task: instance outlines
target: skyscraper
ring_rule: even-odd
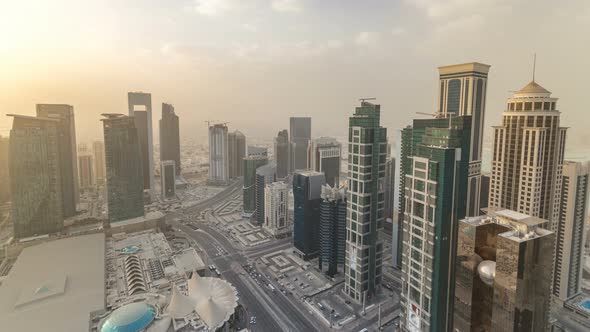
[[[176,175],[180,175],[181,171],[180,152],[179,118],[175,113],[174,108],[171,104],[162,103],[162,114],[159,122],[160,140],[160,161],[166,161],[170,160],[174,161],[174,164]]]
[[[264,221],[263,228],[266,230],[276,238],[288,236],[292,233],[292,224],[288,215],[289,204],[288,185],[284,182],[274,182],[265,186],[265,198],[264,202],[265,206]]]
[[[276,166],[273,164],[267,164],[259,167],[256,171],[256,181],[255,185],[256,195],[256,204],[255,223],[260,226],[264,225],[265,215],[265,186],[276,181]]]
[[[400,147],[400,155],[397,169],[399,174],[399,180],[398,191],[399,195],[398,200],[398,210],[397,217],[398,225],[397,234],[396,267],[401,270],[402,266],[403,240],[404,231],[403,233],[403,224],[405,209],[405,183],[406,179],[405,175],[410,172],[412,151],[412,126],[407,126],[400,131],[400,138],[401,142]]]
[[[294,214],[294,219],[293,240],[296,253],[304,259],[310,259],[317,256],[319,249],[319,230],[320,216],[321,188],[325,183],[325,179],[324,174],[319,172],[306,170],[299,170],[294,173],[293,178]]]
[[[385,165],[385,177],[384,200],[384,218],[393,218],[394,210],[395,180],[395,176],[396,162],[394,158],[388,158]]]
[[[289,146],[289,138],[288,131],[286,129],[279,131],[274,141],[274,156],[277,166],[277,178],[284,179],[288,176],[289,172],[290,163]]]
[[[209,127],[209,182],[213,184],[224,184],[228,182],[229,178],[228,133],[228,127],[224,124],[215,124]]]
[[[94,167],[95,171],[96,179],[97,184],[105,184],[106,180],[106,167],[105,158],[104,143],[101,141],[94,141],[93,144]]]
[[[308,165],[307,157],[308,147],[311,137],[311,117],[290,117],[290,154],[291,172],[307,169]]]
[[[239,177],[244,175],[243,168],[243,159],[246,155],[246,140],[245,135],[238,131],[235,131],[228,134],[229,176],[230,178],[234,178]]]
[[[471,130],[471,116],[459,116],[457,117],[414,120],[412,131],[413,143],[410,166],[405,175],[405,207],[403,225],[402,281],[401,304],[401,319],[403,328],[412,331],[452,331],[453,299],[455,282],[454,275],[457,229],[458,221],[466,216],[467,192]]]
[[[556,107],[557,98],[552,98],[551,93],[536,83],[532,81],[508,99],[507,109],[503,114],[503,122],[501,126],[494,127],[494,144],[492,160],[492,174],[490,190],[489,207],[502,207],[533,216],[549,220],[550,224],[549,230],[556,232],[559,216],[559,210],[566,129],[560,126],[560,113]]]
[[[563,168],[563,177],[559,220],[557,229],[555,269],[553,280],[553,293],[561,303],[581,292],[581,282],[584,263],[584,244],[586,240],[587,232],[585,219],[588,211],[587,205],[590,175],[590,162],[579,162],[565,161]]]
[[[154,169],[153,146],[152,106],[150,93],[136,92],[128,92],[128,115],[134,118],[136,130],[138,134],[140,145],[140,151],[142,159],[143,177],[144,189],[150,189],[154,188]]]
[[[529,216],[515,211],[500,209],[490,209],[489,215],[467,218],[459,222],[456,268],[455,306],[453,328],[446,331],[470,332],[481,331],[548,331],[548,318],[550,306],[550,293],[552,262],[552,255],[548,254],[553,250],[555,234],[543,228],[547,224],[547,220]],[[410,321],[420,323],[420,312],[416,312],[414,316],[410,316]],[[419,329],[421,325],[413,325]]]
[[[386,128],[380,126],[380,106],[362,100],[360,107],[356,107],[355,113],[349,118],[349,129],[348,144],[349,148],[348,175],[348,191],[351,198],[347,202],[347,233],[344,292],[357,302],[370,298],[375,294],[377,286],[381,284],[383,252],[383,243],[378,238],[378,226],[383,219],[385,164],[386,160],[387,134]]]
[[[79,198],[79,190],[77,162],[78,164],[74,113],[72,105],[56,104],[36,104],[36,112],[38,117],[59,119],[60,121],[58,125],[59,143],[58,147],[60,150],[59,154],[62,159],[60,163],[61,172],[63,215],[66,218],[72,216],[76,213],[76,208]]]
[[[439,112],[443,115],[472,116],[472,125],[469,160],[469,179],[467,199],[467,216],[475,216],[480,215],[479,203],[482,154],[487,84],[489,65],[474,62],[447,66],[439,67]]]
[[[268,155],[268,149],[265,147],[261,146],[257,146],[249,145],[247,148],[247,156],[262,156],[267,157]]]
[[[312,141],[309,146],[308,159],[308,169],[310,169],[324,173],[326,179],[326,183],[333,187],[339,185],[340,170],[341,144],[336,139],[328,137],[322,137]]]
[[[6,202],[10,200],[10,187],[9,164],[9,138],[0,136],[0,203]]]
[[[57,232],[63,230],[63,213],[62,194],[63,190],[61,173],[63,169],[68,169],[61,164],[65,162],[70,163],[69,159],[62,158],[60,146],[62,139],[60,131],[62,124],[60,119],[41,117],[34,117],[8,114],[14,118],[9,142],[10,156],[9,164],[10,184],[12,199],[12,218],[14,226],[14,237],[20,238]]]
[[[320,219],[319,232],[319,270],[323,271],[323,264],[327,263],[328,267],[326,272],[328,276],[333,277],[338,271],[338,267],[344,265],[346,253],[346,187],[330,187],[328,184],[321,187]]]
[[[79,180],[80,188],[86,189],[91,187],[94,185],[94,181],[93,162],[92,155],[87,153],[77,155],[80,163],[78,168],[79,172]]]
[[[268,158],[264,156],[251,156],[243,158],[244,179],[243,182],[243,209],[244,213],[250,215],[256,212],[256,171],[259,167],[264,165],[268,163]]]
[[[166,160],[161,162],[161,198],[166,199],[175,197],[176,192],[175,191],[176,187],[175,186],[175,176],[177,173],[175,169],[175,160]]]
[[[144,215],[144,203],[143,196],[144,182],[142,156],[140,151],[141,145],[133,117],[126,116],[121,114],[102,114],[105,118],[101,120],[103,124],[106,164],[108,214],[110,223],[142,216]]]

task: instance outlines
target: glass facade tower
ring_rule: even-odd
[[[180,154],[179,117],[175,114],[174,107],[171,105],[166,103],[162,103],[162,113],[159,125],[160,135],[160,161],[164,161],[171,160],[175,162],[175,169],[176,175],[180,175],[181,171]]]
[[[356,107],[354,114],[349,119],[348,150],[348,183],[346,251],[344,292],[358,303],[373,296],[381,282],[382,275],[383,245],[382,241],[378,239],[378,226],[382,223],[384,216],[385,165],[387,154],[387,133],[386,128],[380,126],[380,106],[362,100],[360,107]]]
[[[106,117],[102,119],[104,134],[106,165],[108,214],[110,223],[138,217],[144,216],[144,208],[143,191],[144,187],[143,166],[140,149],[140,141],[133,117],[126,116],[119,114],[102,114]]]
[[[319,270],[323,271],[323,264],[327,263],[328,267],[327,272],[328,276],[333,277],[338,271],[338,267],[343,265],[345,261],[346,233],[346,187],[339,187],[333,188],[328,185],[322,186],[320,209],[319,244]]]
[[[312,171],[301,170],[295,172],[293,176],[294,214],[294,220],[293,239],[295,250],[302,258],[309,259],[317,257],[319,249],[319,234],[320,214],[321,192],[321,186],[325,184],[325,178],[323,173]]]

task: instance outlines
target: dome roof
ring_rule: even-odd
[[[112,312],[111,314],[104,323],[101,328],[101,332],[138,332],[146,328],[154,319],[156,315],[156,311],[154,307],[145,303],[130,303],[119,308]]]
[[[551,92],[547,90],[534,81],[531,81],[525,86],[519,90],[516,94],[551,94]]]

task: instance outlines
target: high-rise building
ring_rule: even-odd
[[[383,243],[378,238],[378,226],[383,220],[385,165],[386,160],[387,134],[386,128],[380,126],[380,106],[362,100],[360,107],[356,107],[355,113],[349,118],[348,157],[348,189],[350,198],[347,202],[347,233],[344,292],[357,302],[361,302],[372,297],[381,283],[383,252]]]
[[[266,147],[258,146],[253,146],[251,145],[247,147],[247,156],[262,156],[267,157],[268,155],[268,150]]]
[[[467,218],[459,222],[456,268],[455,304],[453,328],[445,331],[469,332],[482,331],[548,331],[548,322],[551,299],[550,288],[551,284],[552,254],[546,254],[553,250],[555,234],[543,228],[548,221],[506,209],[490,209],[487,215]],[[409,320],[419,324],[421,312],[410,312]],[[427,331],[419,325],[414,325],[416,331]]]
[[[209,127],[209,182],[213,184],[224,184],[228,182],[229,178],[229,168],[228,133],[228,127],[224,124],[215,124],[210,126]]]
[[[63,160],[59,163],[61,168],[62,201],[63,207],[63,216],[66,218],[72,216],[76,213],[76,208],[79,198],[79,190],[77,162],[78,164],[74,113],[72,105],[58,104],[36,104],[36,112],[38,117],[60,119],[58,126],[60,157]]]
[[[233,179],[233,178],[240,177],[244,175],[243,168],[243,159],[246,155],[246,140],[245,135],[238,131],[233,131],[235,132],[228,133],[228,141],[229,173],[229,177]]]
[[[63,167],[62,162],[70,163],[69,159],[62,158],[60,146],[62,142],[62,124],[60,119],[41,117],[34,117],[8,114],[14,118],[9,143],[9,162],[10,184],[12,199],[12,218],[14,226],[14,237],[21,238],[57,232],[63,230],[63,213],[62,194],[63,190],[61,173],[68,167]]]
[[[10,200],[10,187],[9,164],[9,138],[0,136],[0,204],[6,202]]]
[[[78,155],[79,163],[78,172],[79,170],[79,180],[80,188],[87,189],[85,188],[90,188],[94,185],[94,181],[93,162],[92,155],[88,153],[82,153]]]
[[[163,199],[174,198],[176,193],[175,188],[176,190],[175,184],[176,166],[174,160],[165,160],[161,162],[161,195]]]
[[[256,171],[259,167],[268,164],[268,158],[264,156],[251,156],[243,158],[244,179],[243,182],[243,209],[244,213],[250,215],[256,213]]]
[[[121,114],[102,114],[105,118],[101,120],[103,124],[106,164],[107,190],[108,214],[110,223],[138,217],[144,216],[144,203],[143,194],[144,184],[143,167],[141,151],[141,144],[133,117],[126,116]]]
[[[438,113],[445,116],[472,116],[472,124],[469,160],[469,173],[467,201],[467,216],[475,216],[480,215],[479,203],[480,199],[480,182],[482,158],[482,151],[488,74],[490,66],[475,62],[439,67],[439,108]]]
[[[138,134],[140,145],[140,150],[142,159],[143,177],[144,189],[154,189],[154,172],[153,143],[152,109],[151,97],[151,93],[135,92],[128,92],[128,115],[134,119],[136,130]]]
[[[485,213],[480,209],[485,209],[488,207],[489,197],[490,184],[491,178],[490,174],[482,174],[481,177],[481,181],[480,206],[479,204],[480,210],[480,215],[482,215]]]
[[[323,173],[309,170],[299,170],[294,173],[293,178],[294,215],[293,225],[294,223],[293,238],[295,252],[304,259],[310,259],[318,256],[319,246],[319,234],[320,214],[321,192],[321,188],[325,183],[325,178]]]
[[[458,221],[466,216],[467,204],[467,191],[471,130],[471,116],[458,116],[456,117],[414,120],[412,129],[413,143],[410,166],[405,175],[405,205],[403,225],[402,281],[401,304],[401,319],[403,328],[412,331],[452,331],[452,322],[454,303],[454,279],[457,229]]]
[[[400,131],[400,140],[401,140],[398,165],[397,169],[399,174],[398,196],[398,209],[397,218],[398,224],[397,242],[396,244],[397,248],[396,252],[397,256],[396,261],[396,267],[401,270],[402,266],[403,240],[404,231],[403,233],[403,224],[405,208],[405,183],[406,179],[405,175],[409,172],[411,166],[412,146],[412,132],[413,134],[412,126],[407,126]]]
[[[290,163],[289,146],[289,138],[288,131],[286,129],[279,131],[274,141],[274,156],[277,166],[277,178],[284,179],[288,176],[289,172]]]
[[[395,191],[395,178],[396,162],[394,158],[388,158],[385,165],[385,172],[384,205],[384,218],[393,218],[394,211]]]
[[[297,170],[302,170],[307,169],[308,165],[307,155],[308,151],[308,146],[311,139],[311,117],[290,117],[290,171],[293,172]]]
[[[288,184],[284,182],[275,182],[266,185],[264,190],[265,192],[265,208],[263,228],[276,238],[279,238],[289,236],[292,232],[292,223],[289,218],[288,214],[289,204]]]
[[[326,183],[333,187],[339,185],[341,157],[341,144],[334,138],[326,137],[322,137],[312,141],[309,146],[308,161],[308,169],[310,169],[324,173],[326,179]]]
[[[584,245],[586,241],[587,232],[585,219],[588,211],[588,197],[590,169],[590,162],[582,162],[565,161],[563,168],[563,174],[561,200],[559,219],[557,230],[555,269],[553,280],[553,293],[561,303],[581,292],[581,284],[584,261]]]
[[[175,114],[174,107],[170,104],[162,103],[162,114],[159,122],[160,142],[160,161],[167,161],[172,160],[174,163],[176,175],[180,175],[181,171],[180,152],[180,142],[179,121],[179,117]]]
[[[556,106],[557,98],[552,98],[551,93],[536,83],[532,81],[508,99],[507,108],[504,112],[502,126],[494,126],[494,145],[492,159],[492,174],[489,199],[489,207],[500,207],[548,220],[550,224],[549,229],[557,234],[564,154],[566,128],[560,127],[560,114]]]
[[[94,168],[95,172],[95,176],[97,184],[106,184],[106,167],[105,158],[104,143],[101,141],[94,141],[93,144]]]
[[[333,277],[338,271],[339,265],[341,272],[345,261],[346,252],[346,187],[330,187],[328,184],[321,187],[320,219],[319,232],[319,270],[323,271],[323,264],[327,263],[328,267],[326,272],[328,276]]]
[[[255,223],[260,226],[264,225],[265,217],[265,186],[276,181],[276,166],[273,164],[267,164],[259,167],[256,171],[256,180],[255,184],[256,196],[256,202]]]

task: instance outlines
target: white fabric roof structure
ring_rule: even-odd
[[[222,326],[230,318],[238,304],[238,297],[235,288],[228,282],[222,279],[207,277],[200,277],[194,272],[188,283],[189,296],[181,294],[176,287],[173,287],[171,298],[166,311],[174,318],[183,318],[195,311],[210,330],[214,330]]]

